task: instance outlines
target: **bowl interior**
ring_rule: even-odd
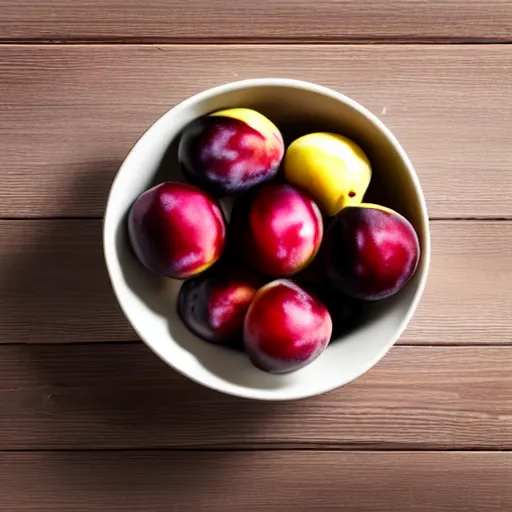
[[[211,90],[189,99],[171,110],[153,125],[134,147],[123,164],[112,187],[105,216],[104,231],[105,257],[114,289],[124,312],[142,339],[163,359],[180,372],[205,385],[224,392],[245,397],[273,400],[299,398],[324,392],[351,381],[366,371],[382,357],[402,332],[414,310],[423,288],[428,265],[429,249],[428,220],[421,190],[413,170],[401,148],[381,123],[354,102],[329,90],[301,82],[276,80],[271,83],[267,81],[247,81]],[[176,313],[176,301],[181,282],[155,276],[140,265],[131,252],[126,235],[126,217],[130,207],[139,194],[154,184],[170,180],[182,180],[176,157],[179,134],[188,123],[197,117],[216,110],[237,106],[253,108],[268,116],[281,130],[287,143],[300,135],[315,131],[331,131],[343,134],[357,141],[369,157],[373,171],[372,183],[365,199],[386,205],[400,212],[412,222],[419,235],[422,252],[419,268],[412,280],[399,294],[366,308],[364,318],[353,332],[337,340],[333,340],[324,354],[308,367],[286,376],[273,376],[254,368],[244,354],[206,343],[193,335],[183,326]],[[229,201],[224,206],[229,217]]]

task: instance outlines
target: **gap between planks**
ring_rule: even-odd
[[[61,448],[57,447],[47,448],[32,448],[0,449],[0,459],[3,454],[18,454],[58,453],[62,454],[71,453],[83,454],[100,453],[125,454],[164,453],[176,454],[199,453],[211,454],[220,453],[257,453],[261,452],[328,453],[352,453],[378,454],[435,453],[466,454],[470,453],[481,454],[501,453],[505,454],[512,453],[512,448],[498,448],[490,446],[460,446],[456,448],[424,447],[405,446],[401,448],[397,446],[390,448],[371,445],[367,447],[358,444],[341,446],[331,445],[327,443],[314,446],[308,446],[304,444],[270,444],[250,446],[200,447],[193,446],[169,447],[164,446],[160,447],[81,448]]]
[[[411,45],[506,45],[512,43],[511,39],[501,38],[489,38],[445,37],[423,38],[408,37],[362,38],[355,37],[351,38],[290,38],[286,39],[261,37],[257,38],[202,38],[198,37],[192,38],[152,38],[148,39],[140,38],[108,38],[68,38],[64,39],[26,38],[0,40],[0,46],[18,45],[23,46],[33,45],[76,46],[82,45],[89,46],[95,45],[100,46],[125,45],[150,46],[164,46],[181,45],[185,46],[206,45],[221,45],[225,46],[240,45],[307,45],[311,46],[316,45],[320,46],[333,45],[400,45],[404,46]]]
[[[191,3],[180,0],[148,0],[143,3],[123,0],[76,0],[71,3],[65,0],[42,0],[31,2],[22,10],[14,0],[0,0],[0,35],[5,40],[43,40],[60,42],[76,40],[95,41],[225,41],[300,42],[319,41],[330,42],[353,41],[420,41],[469,42],[510,41],[512,36],[509,29],[512,11],[508,0],[451,0],[451,2],[407,0],[324,0],[312,6],[307,0],[282,0],[277,3],[271,0],[248,0],[237,3],[237,10],[227,0],[197,0]],[[56,19],[55,12],[61,15]]]

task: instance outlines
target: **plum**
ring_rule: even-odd
[[[293,141],[286,151],[283,167],[286,179],[293,184],[304,188],[310,192],[325,215],[333,216],[344,207],[361,203],[371,180],[371,166],[367,157],[360,147],[353,141],[343,136],[337,134],[320,132],[307,134]]]
[[[231,230],[241,259],[249,266],[258,272],[273,277],[286,277],[298,272],[307,266],[314,258],[321,244],[323,233],[323,223],[321,214],[319,209],[308,193],[287,184],[269,184],[239,199],[233,210]]]
[[[184,175],[188,181],[209,191],[218,196],[237,194],[273,178],[277,173],[284,154],[284,144],[282,136],[277,127],[267,118],[254,110],[245,108],[232,108],[214,113],[197,119],[190,123],[182,133],[178,149],[178,158]]]
[[[330,314],[320,300],[290,280],[282,279],[269,283],[256,292],[246,315],[244,323],[244,347],[253,364],[257,367],[269,373],[282,374],[297,370],[307,365],[320,356],[327,346],[331,337],[332,325]]]
[[[420,254],[420,248],[417,234],[409,221],[398,213],[388,208],[371,204],[362,204],[358,206],[346,207],[338,213],[327,230],[324,249],[326,274],[331,284],[344,293],[352,297],[369,301],[379,300],[393,295],[403,288],[413,275],[417,267]]]
[[[257,277],[241,269],[225,268],[219,268],[188,280],[181,287],[178,298],[178,312],[185,325],[195,334],[203,339],[212,343],[238,346],[242,345],[244,318],[250,303],[260,284]]]
[[[168,277],[182,279],[196,275],[213,265],[221,256],[225,245],[226,229],[223,214],[219,203],[205,192],[189,184],[173,182],[165,182],[141,194],[133,204],[128,216],[128,234],[134,253],[143,265],[155,273]]]

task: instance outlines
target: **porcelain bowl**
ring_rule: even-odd
[[[224,393],[259,400],[283,400],[303,398],[323,393],[348,383],[365,373],[382,358],[400,336],[414,313],[424,289],[429,266],[430,248],[428,217],[422,189],[412,164],[397,140],[379,119],[355,101],[337,92],[315,84],[295,80],[270,78],[240,81],[211,89],[193,96],[172,108],[153,124],[134,146],[120,168],[111,187],[104,219],[104,252],[109,274],[115,294],[124,313],[142,340],[168,365],[194,381]],[[421,249],[421,257],[417,271],[405,288],[391,298],[367,305],[364,318],[352,332],[340,339],[332,340],[326,351],[309,366],[288,375],[271,375],[255,368],[245,354],[205,342],[191,334],[179,319],[176,311],[177,295],[182,282],[153,275],[136,260],[127,241],[126,220],[128,211],[139,194],[161,181],[182,180],[176,156],[180,133],[187,124],[199,116],[230,107],[247,107],[256,109],[271,119],[281,130],[287,143],[303,134],[316,131],[330,131],[345,135],[355,140],[369,156],[373,171],[372,183],[368,192],[374,202],[379,202],[398,211],[411,221],[418,233]],[[223,204],[229,217],[229,201]]]

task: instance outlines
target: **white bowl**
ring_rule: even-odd
[[[191,97],[167,112],[138,141],[123,163],[112,185],[106,209],[104,223],[104,252],[111,281],[118,300],[126,316],[140,337],[158,356],[175,369],[191,379],[208,387],[231,395],[264,400],[296,399],[323,393],[343,385],[362,375],[382,358],[402,333],[414,312],[424,289],[430,258],[430,242],[427,210],[418,178],[406,154],[389,130],[372,114],[356,102],[330,89],[306,82],[286,79],[257,79],[237,82],[214,88]],[[181,130],[193,119],[211,112],[230,107],[248,107],[258,110],[269,117],[282,131],[286,140],[313,131],[333,131],[349,136],[360,144],[372,161],[373,175],[370,193],[374,202],[380,202],[399,211],[411,221],[418,232],[422,253],[417,272],[405,288],[393,297],[370,305],[366,310],[364,319],[354,331],[340,339],[332,341],[323,355],[310,365],[294,373],[279,376],[267,374],[255,368],[243,353],[206,343],[190,333],[177,317],[176,302],[181,282],[154,276],[136,260],[128,244],[126,234],[126,216],[132,204],[139,194],[157,182],[181,179],[176,158],[176,148]]]

